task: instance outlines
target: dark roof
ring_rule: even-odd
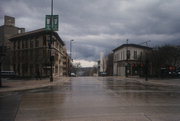
[[[152,48],[145,46],[134,44],[124,44],[118,47],[113,50],[114,52],[124,47],[133,47],[140,48],[144,49],[151,50]]]
[[[16,35],[10,37],[9,40],[11,41],[21,38],[23,38],[35,36],[45,34],[51,34],[51,31],[49,30],[45,30],[43,27],[42,29],[32,30],[34,31],[25,32],[20,34],[16,34]],[[62,45],[65,45],[63,41],[58,34],[58,33],[53,31],[53,35],[57,38]]]

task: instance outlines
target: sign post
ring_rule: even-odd
[[[46,15],[45,24],[45,28],[46,30],[50,30],[51,32],[50,37],[50,41],[48,41],[48,43],[50,51],[50,63],[51,67],[50,78],[50,82],[53,82],[53,70],[52,65],[53,67],[53,61],[52,63],[53,59],[51,58],[53,58],[51,53],[52,49],[52,46],[51,46],[53,39],[52,34],[53,36],[53,31],[58,31],[59,19],[58,15],[53,15],[53,0],[51,0],[51,15]]]

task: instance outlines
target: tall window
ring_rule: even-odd
[[[47,56],[46,55],[46,49],[43,49],[43,57]]]
[[[14,41],[14,51],[16,48],[16,41]]]
[[[125,60],[125,55],[124,57],[125,53],[123,50],[123,60]]]
[[[24,40],[22,40],[22,49],[24,49]]]
[[[137,51],[134,51],[134,58],[136,61],[137,57]]]
[[[33,48],[33,40],[30,40],[30,48]]]
[[[124,60],[122,58],[122,52],[121,50],[121,55],[120,60]]]
[[[32,60],[33,56],[33,50],[30,50],[30,57]]]
[[[20,41],[19,39],[17,48],[20,49]]]
[[[46,35],[44,35],[43,38],[43,46],[46,46]]]
[[[28,40],[25,40],[25,48],[28,48]]]
[[[127,59],[130,59],[130,50],[127,50]]]
[[[36,38],[35,43],[35,47],[39,47],[39,42]]]

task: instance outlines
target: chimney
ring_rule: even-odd
[[[25,33],[25,28],[18,28],[18,34]]]
[[[4,16],[4,25],[15,26],[15,18],[13,17],[8,16]]]

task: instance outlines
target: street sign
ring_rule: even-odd
[[[45,25],[45,29],[48,30],[58,31],[59,22],[59,18],[58,15],[46,15]],[[52,22],[51,20],[52,18]]]

